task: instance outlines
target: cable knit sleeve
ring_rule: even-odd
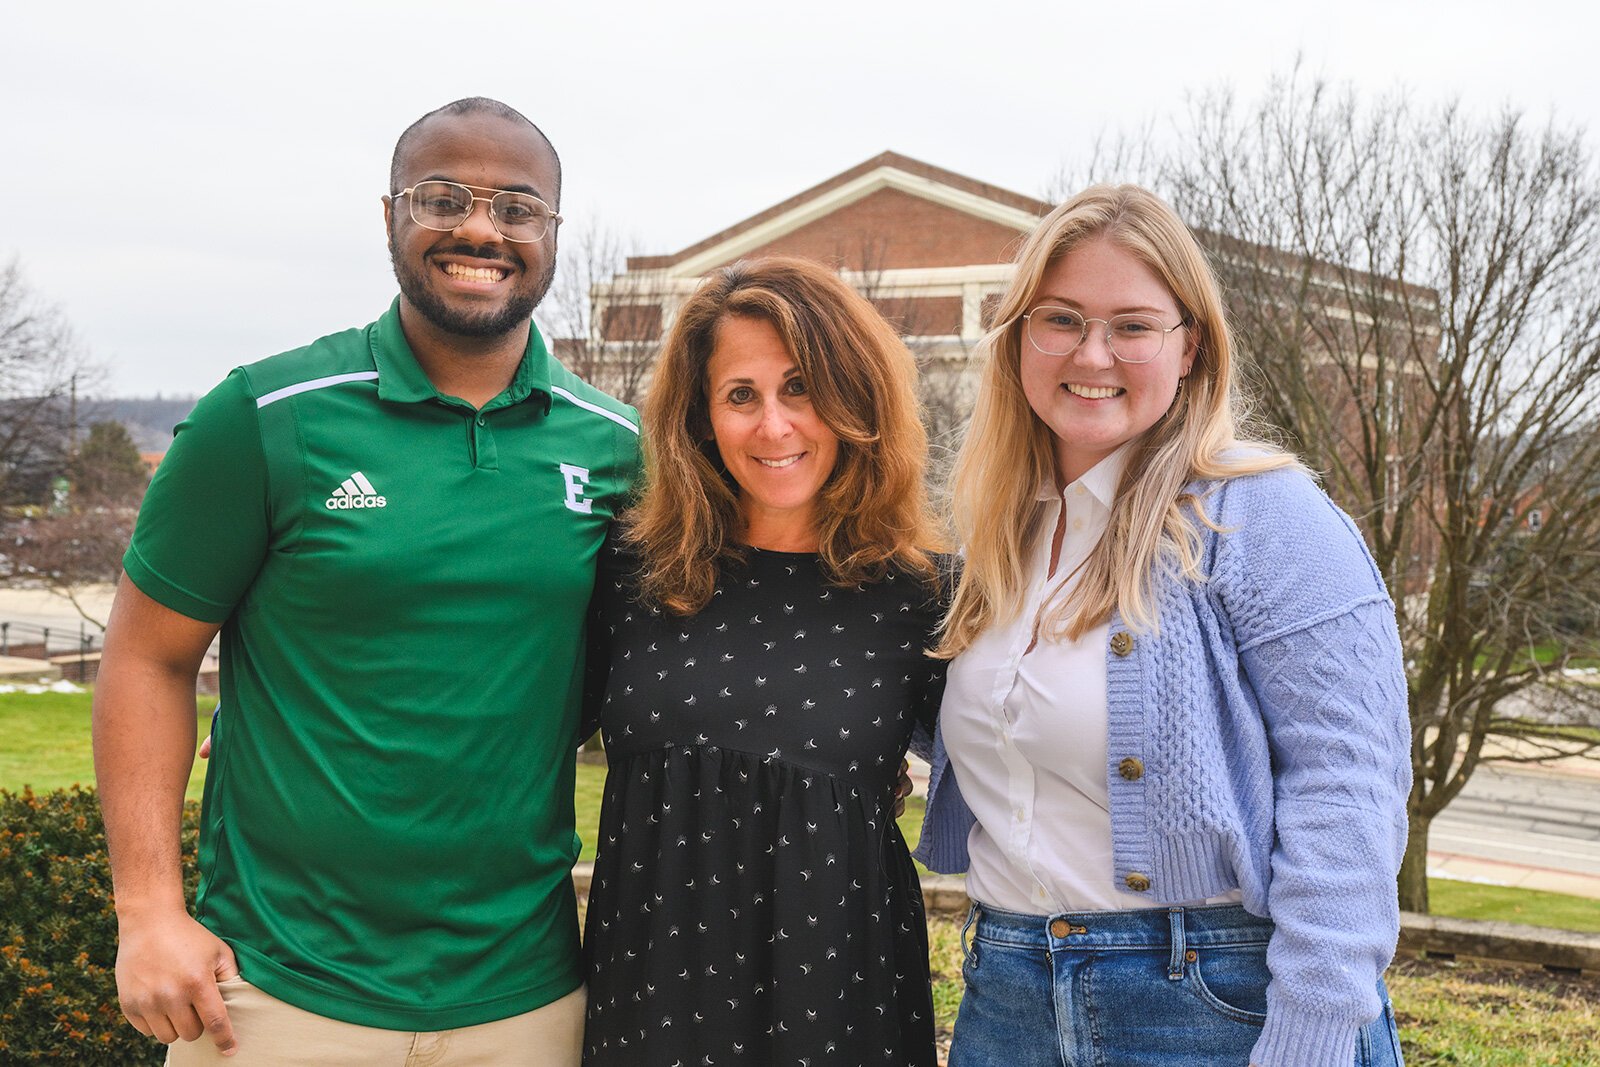
[[[1302,473],[1286,471],[1235,481],[1223,490],[1219,517],[1229,532],[1219,538],[1211,583],[1235,632],[1241,665],[1264,719],[1273,763],[1273,839],[1267,905],[1276,930],[1267,952],[1271,974],[1266,1025],[1251,1058],[1262,1067],[1342,1067],[1352,1062],[1356,1032],[1381,1011],[1376,985],[1393,954],[1398,934],[1397,876],[1406,836],[1405,802],[1410,785],[1410,732],[1405,679],[1393,605],[1356,526]]]

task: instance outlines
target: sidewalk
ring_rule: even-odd
[[[0,621],[17,622],[77,632],[80,622],[89,633],[98,634],[101,628],[86,621],[71,602],[45,589],[0,586]],[[108,583],[82,587],[79,592],[78,602],[90,617],[102,623],[108,618],[115,587]]]
[[[80,587],[76,598],[84,613],[80,613],[68,599],[41,588],[0,586],[0,622],[18,623],[60,630],[64,634],[84,633],[97,639],[104,635],[102,628],[85,619],[83,615],[102,623],[109,618],[116,587],[112,582]],[[219,644],[218,640],[213,642],[207,654],[206,670],[216,671]]]
[[[1553,775],[1589,779],[1600,787],[1600,751],[1594,756],[1566,756],[1538,763],[1515,762],[1516,758],[1536,754],[1539,750],[1526,741],[1513,740],[1504,742],[1485,742],[1484,757],[1487,762],[1514,766],[1519,772]]]
[[[1434,877],[1497,886],[1553,892],[1600,900],[1600,875],[1530,866],[1449,852],[1430,850],[1428,854],[1428,875]]]

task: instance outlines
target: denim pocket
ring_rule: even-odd
[[[1403,1063],[1396,1019],[1385,986],[1380,982],[1379,991],[1383,999],[1383,1010],[1379,1017],[1361,1031],[1357,1045],[1358,1063],[1363,1067],[1400,1067]]]
[[[1186,985],[1201,1001],[1218,1014],[1237,1022],[1260,1026],[1266,1021],[1266,990],[1270,976],[1266,964],[1266,949],[1264,945],[1220,946],[1197,950],[1195,959],[1188,963]]]

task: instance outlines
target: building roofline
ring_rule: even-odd
[[[888,167],[1038,217],[1047,213],[1054,207],[1047,202],[973,179],[949,170],[891,151],[884,152],[672,254],[632,256],[627,258],[626,269],[630,271],[669,268],[726,242],[753,228],[795,210],[809,201],[881,168]]]

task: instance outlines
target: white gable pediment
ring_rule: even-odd
[[[892,189],[989,222],[1027,232],[1037,224],[1038,216],[997,201],[885,164],[820,193],[786,211],[755,224],[662,270],[663,275],[676,278],[698,278],[721,264],[734,260],[819,220],[848,205],[884,189]]]

